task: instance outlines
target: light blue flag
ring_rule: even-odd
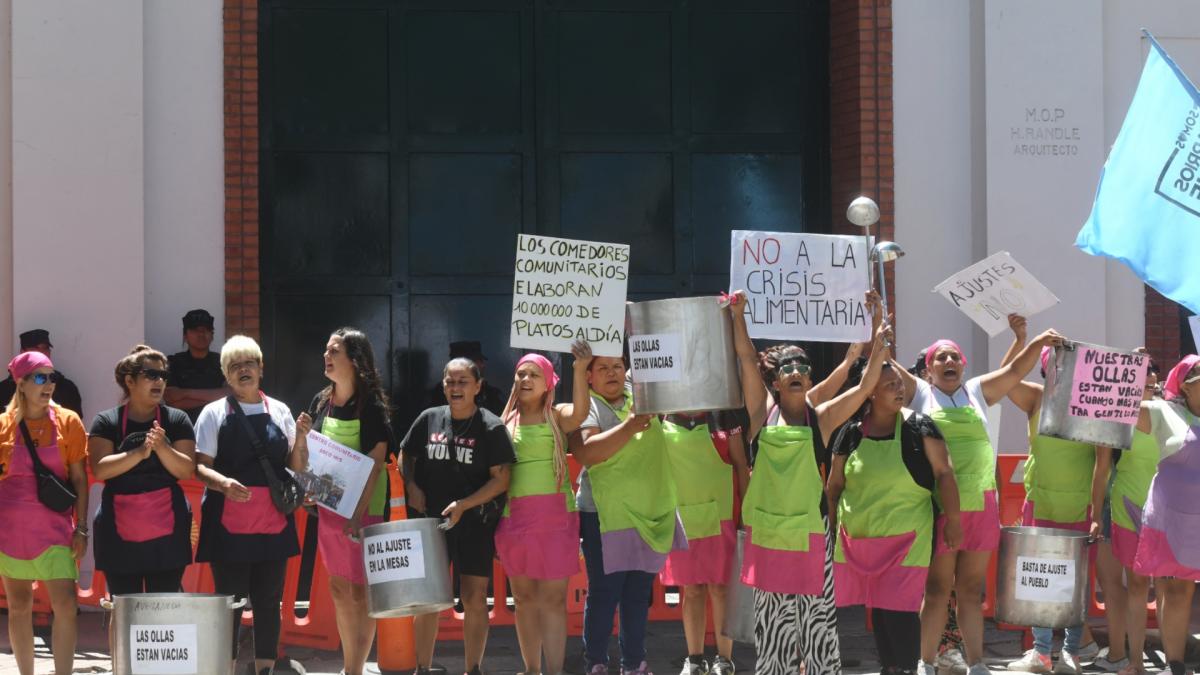
[[[1200,313],[1200,140],[1200,98],[1195,87],[1148,32],[1151,48],[1130,108],[1102,172],[1091,214],[1078,235],[1075,246],[1090,254],[1113,257],[1129,266],[1146,284],[1195,313]]]

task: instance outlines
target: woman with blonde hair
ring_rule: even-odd
[[[566,635],[566,591],[568,578],[579,571],[579,521],[566,463],[567,434],[574,432],[587,416],[590,405],[586,372],[592,356],[589,344],[576,341],[571,352],[575,355],[572,403],[554,404],[554,390],[559,378],[549,360],[538,354],[527,354],[517,362],[513,387],[501,417],[513,440],[517,462],[512,466],[507,505],[494,536],[497,553],[508,574],[516,603],[517,635],[527,673],[562,673]]]
[[[0,574],[7,600],[9,639],[20,675],[34,675],[34,645],[32,619],[33,581],[41,582],[48,588],[53,614],[51,647],[56,674],[71,674],[77,635],[76,563],[86,551],[88,534],[86,519],[88,503],[87,478],[83,463],[87,457],[86,434],[78,415],[52,402],[57,378],[51,359],[38,351],[21,353],[7,364],[17,388],[0,419],[0,532]],[[75,492],[74,503],[61,510],[41,502],[37,474],[48,472]],[[63,503],[70,498],[64,491]]]

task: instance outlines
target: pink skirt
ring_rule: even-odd
[[[361,543],[352,540],[343,532],[347,519],[322,508],[318,520],[318,548],[327,571],[330,576],[342,577],[355,584],[366,584],[366,577]],[[382,516],[368,516],[364,517],[361,524],[363,528],[385,521]]]
[[[726,584],[730,580],[731,570],[736,542],[736,529],[733,521],[721,521],[721,533],[712,536],[688,540],[688,549],[671,551],[660,575],[660,582],[666,586],[684,586],[702,584]]]
[[[866,607],[899,611],[919,611],[924,594],[925,581],[928,573],[928,565],[906,567],[902,564],[916,542],[916,532],[880,537],[851,538],[843,528],[839,533],[843,562],[834,562],[834,577],[835,601],[837,606],[865,605]]]
[[[1114,521],[1111,532],[1111,546],[1114,557],[1126,568],[1133,569],[1138,546],[1138,534],[1121,526]]]
[[[1200,581],[1200,569],[1192,568],[1184,565],[1177,560],[1165,533],[1159,530],[1143,526],[1138,541],[1133,568],[1136,573],[1152,577],[1170,577],[1195,581]]]
[[[958,551],[998,551],[1000,536],[1000,528],[999,511],[996,490],[987,490],[984,495],[984,511],[962,511],[960,517],[964,538]],[[941,513],[936,520],[934,537],[935,555],[940,555],[952,552],[946,547],[944,539],[945,516]]]
[[[747,526],[741,582],[763,591],[787,594],[822,595],[824,579],[824,568],[826,549],[824,535],[820,533],[809,534],[809,551],[789,551],[765,548],[753,544],[752,528]]]
[[[544,580],[569,578],[579,572],[580,542],[578,512],[567,510],[564,494],[555,494],[517,497],[509,502],[509,515],[502,518],[495,533],[495,542],[497,554],[509,577],[525,577]]]

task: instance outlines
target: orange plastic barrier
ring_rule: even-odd
[[[280,639],[281,648],[286,645],[331,651],[336,650],[341,643],[336,624],[336,618],[329,589],[329,578],[318,552],[313,562],[311,588],[307,610],[302,616],[298,615],[296,606],[300,583],[299,576],[304,556],[295,556],[289,560],[285,580]],[[301,542],[305,541],[308,528],[315,528],[317,521],[304,510],[296,510],[297,533]]]
[[[401,672],[409,672],[416,668],[416,652],[412,616],[393,619],[382,619],[377,622],[377,655],[378,665],[382,673]],[[402,520],[407,518],[403,479],[396,464],[392,463],[388,467],[390,482],[390,520]]]

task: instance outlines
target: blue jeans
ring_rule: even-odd
[[[603,569],[600,527],[598,513],[579,512],[582,547],[588,579],[588,591],[585,603],[583,639],[587,670],[598,664],[607,665],[609,640],[612,634],[614,615],[618,608],[620,612],[619,643],[622,669],[635,670],[645,659],[645,635],[655,574],[639,571],[627,571],[605,574]]]
[[[1040,654],[1049,656],[1052,652],[1053,636],[1053,629],[1048,628],[1032,627],[1035,648]],[[1073,654],[1078,653],[1083,634],[1083,625],[1065,628],[1064,650]]]

